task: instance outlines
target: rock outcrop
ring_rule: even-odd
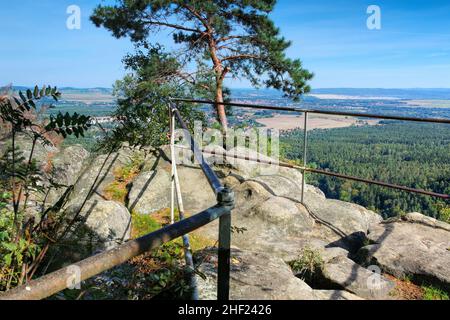
[[[323,269],[323,278],[333,284],[340,288],[355,294],[360,297],[373,300],[374,299],[388,299],[395,286],[393,282],[385,278],[379,274],[371,271],[359,265],[347,257],[343,256],[337,256],[325,262]]]
[[[130,239],[131,223],[131,216],[125,206],[119,203],[113,201],[97,200],[89,200],[85,204],[81,198],[80,201],[68,207],[64,213],[64,217],[68,224],[73,221],[73,224],[63,241],[70,249],[65,251],[68,255],[68,261],[75,262],[100,252],[111,249],[121,243]]]
[[[450,291],[450,236],[449,225],[435,220],[417,213],[410,213],[405,218],[386,222],[375,225],[369,230],[368,239],[373,243],[360,249],[358,253],[360,263],[365,265],[374,264],[378,265],[386,272],[400,278],[407,276],[412,278],[419,283],[424,281],[430,283],[443,287]]]
[[[231,254],[231,272],[230,291],[232,300],[246,300],[250,299],[261,300],[317,300],[323,299],[327,300],[331,298],[338,300],[358,300],[360,298],[350,293],[339,290],[315,290],[294,275],[288,265],[281,260],[265,253],[241,250],[234,248]],[[213,249],[203,251],[197,255],[197,261],[202,261],[198,270],[205,275],[206,279],[197,276],[201,300],[212,300],[217,298],[216,293],[217,269],[217,251]]]
[[[170,206],[170,193],[171,195],[170,182],[171,178],[169,172],[161,168],[153,171],[141,172],[135,180],[134,180],[128,196],[128,208],[133,211],[143,214],[150,214]]]
[[[236,159],[224,164],[220,155],[206,155],[207,161],[213,165],[222,182],[234,190],[236,197],[236,208],[232,214],[232,225],[242,231],[233,233],[231,297],[235,299],[390,299],[395,284],[374,271],[378,265],[383,272],[399,277],[410,276],[416,281],[430,282],[448,290],[450,281],[450,225],[416,213],[407,214],[403,219],[385,221],[376,213],[357,205],[327,198],[318,188],[306,184],[305,204],[301,204],[302,174],[298,170]],[[76,218],[76,228],[68,238],[79,246],[65,251],[77,254],[69,259],[74,261],[100,251],[109,249],[130,238],[131,212],[150,215],[170,207],[171,162],[168,147],[150,152],[125,148],[111,154],[98,156],[86,165],[88,154],[78,147],[71,147],[53,157],[53,166],[61,182],[75,185],[69,202],[65,207],[66,219]],[[186,214],[195,214],[216,204],[215,196],[198,164],[187,164],[193,155],[188,152],[182,154],[178,170]],[[110,201],[105,196],[105,190],[116,178],[114,173],[138,155],[145,160],[140,172],[127,186],[128,192],[125,203]],[[306,247],[314,250],[324,261],[319,284],[305,282],[294,274],[288,264],[299,258]],[[199,270],[206,275],[206,279],[199,278],[201,298],[215,299],[217,256],[214,249],[197,252],[197,261],[204,261]],[[217,220],[198,231],[206,238],[217,240],[218,224]],[[252,151],[249,156],[265,158]]]
[[[67,187],[75,185],[90,155],[81,145],[75,145],[63,149],[57,153],[49,160],[50,166],[49,171],[45,177],[46,181],[44,183],[49,185],[51,180],[65,187],[57,188],[52,188],[46,199],[48,204],[54,204],[65,192]]]

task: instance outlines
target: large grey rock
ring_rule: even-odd
[[[360,297],[368,299],[386,299],[390,298],[390,292],[394,289],[395,284],[378,273],[375,273],[360,266],[345,256],[339,255],[329,260],[324,263],[323,274],[324,279]]]
[[[307,210],[303,206],[299,205],[288,199],[280,197],[271,197],[250,210],[247,214],[249,218],[255,217],[277,227],[282,231],[295,235],[303,235],[306,233],[311,232],[314,226],[314,221],[310,216]]]
[[[171,178],[169,173],[163,169],[158,169],[154,171],[141,172],[133,182],[128,197],[128,207],[130,211],[134,211],[141,214],[148,214],[170,207],[170,196],[171,192],[170,185]]]
[[[277,160],[247,148],[237,147],[228,151],[229,157],[227,157],[227,164],[233,168],[235,173],[248,180],[256,177],[278,175],[286,177],[301,184],[302,179],[302,175],[299,170],[279,166]],[[273,163],[272,164],[268,164],[255,161],[255,159]],[[240,158],[235,158],[234,156],[245,157],[252,160],[247,160]]]
[[[302,280],[296,277],[286,263],[270,254],[233,248],[231,256],[230,291],[230,298],[234,300],[361,300],[362,298],[349,292],[342,290],[314,290]],[[217,297],[216,293],[217,287],[217,251],[212,249],[206,249],[196,255],[196,261],[201,262],[199,266],[199,271],[207,278],[197,277],[200,299],[203,300],[215,300]]]
[[[450,232],[450,224],[446,223],[447,222],[440,221],[434,218],[423,215],[417,212],[412,212],[414,213],[409,213],[404,216],[403,220],[408,222],[420,224],[431,227],[432,228],[437,228],[448,231]]]
[[[307,208],[300,204],[301,200],[301,189],[295,181],[286,177],[278,175],[260,176],[251,179],[234,188],[236,195],[236,207],[240,209],[239,213],[235,214],[237,220],[258,208],[272,196],[285,199],[282,206],[289,209],[295,214],[299,211],[304,214],[303,224],[310,226],[310,221],[316,221],[315,228],[298,228],[297,236],[304,238],[315,238],[322,239],[336,246],[341,246],[352,251],[359,249],[365,239],[365,235],[370,225],[380,222],[382,218],[378,214],[357,205],[336,200],[326,199],[321,191],[311,186],[305,191],[305,200]],[[297,226],[286,220],[291,226],[291,231],[295,230]],[[269,204],[266,211],[278,212],[276,210],[271,210]],[[290,215],[284,215],[285,219]],[[254,228],[254,223],[250,223]],[[309,233],[304,232],[309,229]]]
[[[230,298],[234,300],[310,300],[315,299],[314,290],[301,280],[296,278],[288,266],[280,259],[264,253],[232,249],[230,292]],[[217,257],[216,250],[206,250],[197,256],[198,261],[205,261],[200,265],[199,270],[206,276],[206,280],[198,277],[200,299],[205,300],[209,300],[216,299],[217,265]]]
[[[105,197],[105,190],[115,179],[114,173],[117,169],[122,167],[131,161],[132,153],[122,149],[119,152],[108,154],[98,156],[90,161],[85,168],[74,188],[74,193],[76,198],[87,197],[92,189],[91,196],[95,194],[100,197]]]
[[[66,260],[73,261],[77,261],[99,252],[111,249],[121,243],[130,239],[131,223],[131,216],[127,209],[121,204],[113,201],[94,200],[88,201],[83,207],[83,199],[80,199],[65,210],[64,217],[67,224],[74,219],[75,222],[70,230],[62,242],[68,246],[68,250],[61,250],[60,255],[70,255]]]
[[[171,183],[171,173],[169,168],[164,168],[159,165],[155,171],[145,172],[140,173],[133,183],[129,195],[128,207],[131,211],[135,211],[144,214],[149,214],[162,209],[170,207]],[[217,204],[216,198],[204,174],[199,168],[182,166],[177,167],[184,207],[186,213],[195,214]]]
[[[360,244],[364,239],[364,235],[367,231],[370,225],[378,223],[382,220],[381,216],[361,206],[354,204],[332,199],[327,199],[321,190],[310,185],[306,185],[305,196],[305,202],[312,218],[323,226],[322,230],[315,230],[319,233],[315,236],[334,241],[338,241],[343,238],[348,238],[347,243],[343,242],[340,245],[350,248],[359,248]],[[270,194],[289,199],[297,203],[301,203],[301,190],[302,186],[294,179],[277,174],[273,175],[256,176],[246,182],[258,183],[262,187]]]
[[[414,214],[416,223],[412,221],[412,215],[406,218],[406,221],[396,221],[379,224],[372,227],[368,236],[369,240],[374,243],[359,250],[358,255],[361,263],[366,264],[377,264],[386,272],[400,278],[408,275],[418,282],[425,281],[430,282],[449,290],[450,286],[450,233],[448,230],[448,226],[439,224],[435,226],[424,224],[423,221],[431,222],[433,221],[423,216],[419,218],[418,213]]]
[[[274,175],[268,175],[258,176],[251,179],[248,181],[255,181],[259,183],[267,189],[271,193],[274,195],[288,198],[294,201],[301,202],[301,193],[302,187],[301,176],[299,180],[294,177],[286,176],[279,174]],[[325,196],[321,190],[315,187],[310,185],[306,185],[305,192],[307,194],[312,193],[316,196],[325,199]]]
[[[305,202],[308,208],[312,213],[317,221],[333,230],[341,237],[347,237],[357,233],[366,233],[371,225],[378,223],[382,220],[382,217],[374,212],[356,204],[330,199],[325,199],[313,193],[306,193],[305,198]]]
[[[56,154],[59,150],[56,146],[44,144],[39,139],[34,148],[33,158],[37,163],[40,167],[44,166],[51,157],[52,154]],[[16,137],[16,145],[22,152],[23,158],[28,159],[30,155],[32,147],[32,138],[28,135],[24,133],[19,133]],[[11,145],[11,139],[6,139],[0,142],[0,154],[4,154]]]
[[[266,252],[276,257],[280,257],[287,260],[297,256],[305,246],[325,247],[328,243],[315,238],[313,233],[314,222],[308,215],[304,208],[296,203],[284,198],[274,196],[270,193],[260,184],[254,181],[247,181],[234,188],[236,199],[236,208],[232,214],[232,225],[245,230],[242,232],[235,232],[232,236],[232,244],[242,249]],[[202,234],[213,239],[217,239],[217,221],[202,228]]]
[[[74,185],[79,177],[86,163],[89,156],[89,152],[79,145],[75,145],[66,148],[55,154],[51,161],[51,171],[46,176],[47,182],[43,182],[49,185],[49,181],[50,179],[59,184],[65,186],[60,188],[52,188],[47,196],[46,200],[47,204],[54,204],[64,194],[68,187]]]
[[[82,146],[78,145],[74,145],[63,149],[62,151],[56,154],[52,159],[53,174],[54,174],[53,178],[59,183],[69,186],[75,184],[76,181],[80,173],[84,166],[86,160],[89,156],[89,152],[85,150]]]
[[[177,170],[178,172],[185,211],[190,214],[196,214],[217,204],[216,197],[204,173],[200,168],[181,166]]]

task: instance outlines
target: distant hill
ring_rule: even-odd
[[[374,98],[374,97],[395,99],[416,100],[450,100],[450,88],[418,88],[396,89],[374,88],[319,88],[311,90],[311,95],[324,95],[332,97],[342,96],[343,97]],[[232,89],[232,94],[235,96],[253,96],[262,97],[266,96],[277,97],[281,97],[282,93],[273,89],[261,89],[244,88],[240,89]]]
[[[399,89],[371,88],[320,88],[311,90],[311,94],[338,96],[351,96],[364,98],[375,97],[380,97],[411,100],[450,100],[450,88],[421,88]],[[112,88],[96,87],[98,88],[84,88],[62,87],[58,89],[64,94],[81,95],[88,94],[102,95],[107,96],[112,94]],[[231,93],[236,96],[246,95],[265,96],[282,96],[281,92],[271,89],[260,89],[244,88],[240,89],[234,88]],[[30,87],[20,86],[15,86],[12,88],[16,91],[28,89]]]
[[[316,94],[343,95],[348,96],[373,97],[385,97],[403,99],[422,99],[441,100],[445,100],[450,99],[450,88],[422,88],[400,89],[367,88],[324,88],[322,89],[313,89],[311,93]]]
[[[91,88],[85,88],[65,87],[58,87],[59,91],[63,93],[78,94],[88,94],[92,93],[99,94],[112,94],[112,88],[105,88],[101,87]],[[13,87],[14,91],[24,91],[28,89],[32,89],[32,88],[24,86],[15,86]]]

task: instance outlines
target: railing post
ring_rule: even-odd
[[[231,232],[231,211],[234,207],[234,194],[228,187],[219,192],[217,198],[219,206],[229,207],[229,212],[220,217],[219,224],[219,240],[218,261],[217,296],[218,300],[224,301],[229,300],[230,284],[230,276]]]
[[[175,155],[175,116],[172,109],[172,105],[170,103],[169,105],[170,127],[170,139],[171,161],[171,207],[170,211],[171,215],[171,224],[174,224],[175,220],[175,185],[176,162]]]
[[[308,112],[304,112],[304,135],[303,154],[303,167],[306,168],[307,166],[307,134],[308,126],[307,128],[308,122]],[[306,185],[306,171],[305,168],[302,172],[302,186],[301,199],[301,203],[304,204],[304,197]]]

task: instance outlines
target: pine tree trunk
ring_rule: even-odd
[[[228,123],[224,105],[219,103],[224,103],[223,94],[223,85],[220,81],[217,85],[216,92],[216,111],[218,115],[219,120],[222,126],[222,131],[226,132],[228,128]]]

